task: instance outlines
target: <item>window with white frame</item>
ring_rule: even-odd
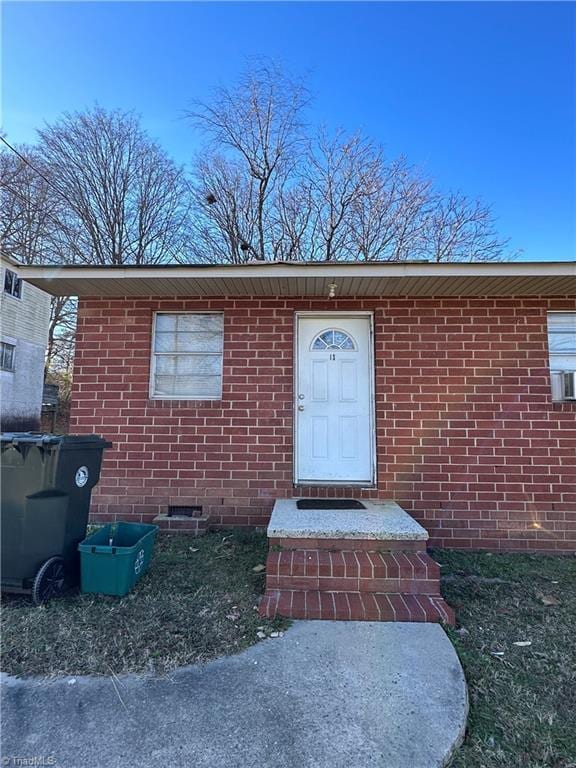
[[[4,269],[4,292],[16,298],[21,298],[22,290],[22,280],[18,277],[16,273],[8,269]]]
[[[7,371],[14,371],[15,363],[15,345],[3,342],[0,342],[0,369]]]
[[[550,312],[548,316],[548,340],[552,390],[553,400],[576,400],[576,312]]]
[[[222,395],[223,335],[223,313],[156,313],[154,323],[151,380],[151,396],[155,398],[192,399],[202,400],[209,399],[220,399]]]

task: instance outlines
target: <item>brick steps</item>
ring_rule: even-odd
[[[421,594],[439,595],[439,567],[427,554],[419,552],[375,552],[349,550],[333,551],[307,549],[275,551],[270,552],[267,562],[267,589],[284,589],[331,591]]]
[[[355,592],[283,589],[267,589],[260,605],[260,615],[268,617],[279,615],[300,619],[379,621],[436,622],[454,624],[454,611],[440,596],[401,593]]]
[[[440,595],[440,570],[438,564],[424,551],[380,550],[384,542],[375,541],[371,543],[372,551],[368,550],[365,541],[358,549],[356,540],[344,539],[332,542],[332,548],[313,548],[308,541],[306,548],[272,549],[268,554],[266,570],[266,590],[259,607],[260,615],[268,617],[279,615],[297,619],[438,622],[454,624],[454,613]]]
[[[440,596],[440,567],[426,552],[427,531],[395,502],[363,502],[364,507],[361,511],[353,507],[344,511],[328,507],[321,510],[299,509],[295,499],[278,499],[275,504],[268,529],[269,547],[266,568],[266,590],[259,607],[261,616],[272,617],[278,615],[299,619],[437,622],[454,623],[454,613]]]

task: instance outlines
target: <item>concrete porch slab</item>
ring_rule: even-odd
[[[161,679],[143,676],[20,680],[5,677],[2,694],[2,753],[6,761],[13,756],[42,756],[53,758],[55,766],[105,766],[109,768],[175,766],[249,768],[442,768],[464,736],[468,705],[464,674],[453,646],[439,625],[420,624],[318,621],[294,623],[282,638],[266,640],[235,656],[183,669]]]
[[[325,510],[302,510],[297,508],[297,498],[276,500],[266,534],[269,538],[326,539],[396,540],[403,541],[410,540],[427,541],[428,532],[413,518],[394,501],[377,502],[362,500],[366,510],[351,509]]]

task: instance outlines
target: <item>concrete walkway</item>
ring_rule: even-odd
[[[295,622],[282,638],[266,640],[240,654],[203,665],[184,668],[165,678],[126,676],[117,681],[106,678],[61,678],[55,681],[3,679],[2,719],[3,765],[19,764],[9,757],[53,757],[55,767],[80,768],[91,766],[106,768],[189,766],[196,768],[426,768],[442,765],[463,735],[467,712],[467,691],[462,669],[450,642],[439,624],[331,622]]]

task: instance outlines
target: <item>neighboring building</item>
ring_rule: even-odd
[[[3,430],[24,430],[39,428],[42,399],[45,357],[49,329],[51,296],[47,293],[21,279],[21,266],[5,257],[1,257],[0,292],[0,418]]]
[[[216,526],[265,525],[276,499],[301,496],[395,500],[426,528],[433,546],[511,550],[570,551],[576,549],[576,264],[564,263],[400,264],[251,264],[240,266],[202,266],[26,268],[23,272],[31,283],[57,295],[78,295],[79,301],[71,429],[99,433],[115,443],[106,456],[101,480],[93,495],[95,520],[152,520],[159,514],[187,507]]]

